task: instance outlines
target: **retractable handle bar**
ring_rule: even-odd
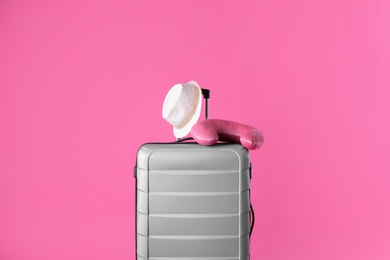
[[[204,88],[201,89],[203,97],[205,100],[205,119],[208,119],[208,100],[210,97],[210,90],[208,89],[202,89]],[[191,137],[187,138],[183,138],[185,139],[180,138],[176,138],[176,142],[182,142],[184,141],[194,139]]]
[[[202,89],[202,94],[205,100],[205,119],[208,119],[208,100],[210,97],[210,90],[208,89],[203,89],[202,87],[201,91]]]

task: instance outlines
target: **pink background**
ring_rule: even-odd
[[[2,0],[0,4],[0,260],[93,259],[134,259],[134,189],[133,168],[138,147],[147,141],[173,141],[172,129],[161,117],[162,102],[169,88],[175,83],[196,80],[202,87],[211,88],[210,117],[234,120],[257,127],[264,133],[266,141],[262,149],[251,152],[254,170],[252,193],[257,220],[252,242],[252,260],[390,259],[390,2],[386,0],[324,1],[301,0],[247,1],[10,1]]]

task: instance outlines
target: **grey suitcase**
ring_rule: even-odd
[[[253,227],[254,217],[250,202],[250,189],[251,165],[248,151],[242,146],[238,144],[219,144],[212,146],[202,146],[195,143],[152,143],[141,146],[138,152],[135,171],[136,183],[136,260],[198,260],[202,259],[215,260],[250,260],[250,234]]]

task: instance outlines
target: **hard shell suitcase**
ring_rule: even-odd
[[[226,144],[222,143],[212,146],[204,146],[194,143],[152,143],[141,146],[138,152],[135,171],[136,185],[136,260],[198,260],[203,259],[214,260],[250,260],[250,235],[254,220],[251,214],[250,192],[251,165],[248,151],[242,146],[238,144]]]

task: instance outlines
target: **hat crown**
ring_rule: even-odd
[[[199,112],[201,104],[201,91],[199,86],[194,82],[190,82],[186,84],[176,84],[170,89],[165,98],[163,105],[163,109],[162,114],[163,118],[171,124],[174,128],[174,133],[176,137],[183,137],[177,135],[187,135],[195,121],[196,122],[199,117]],[[180,134],[176,132],[181,129],[183,129]],[[186,129],[189,127],[189,130]]]

